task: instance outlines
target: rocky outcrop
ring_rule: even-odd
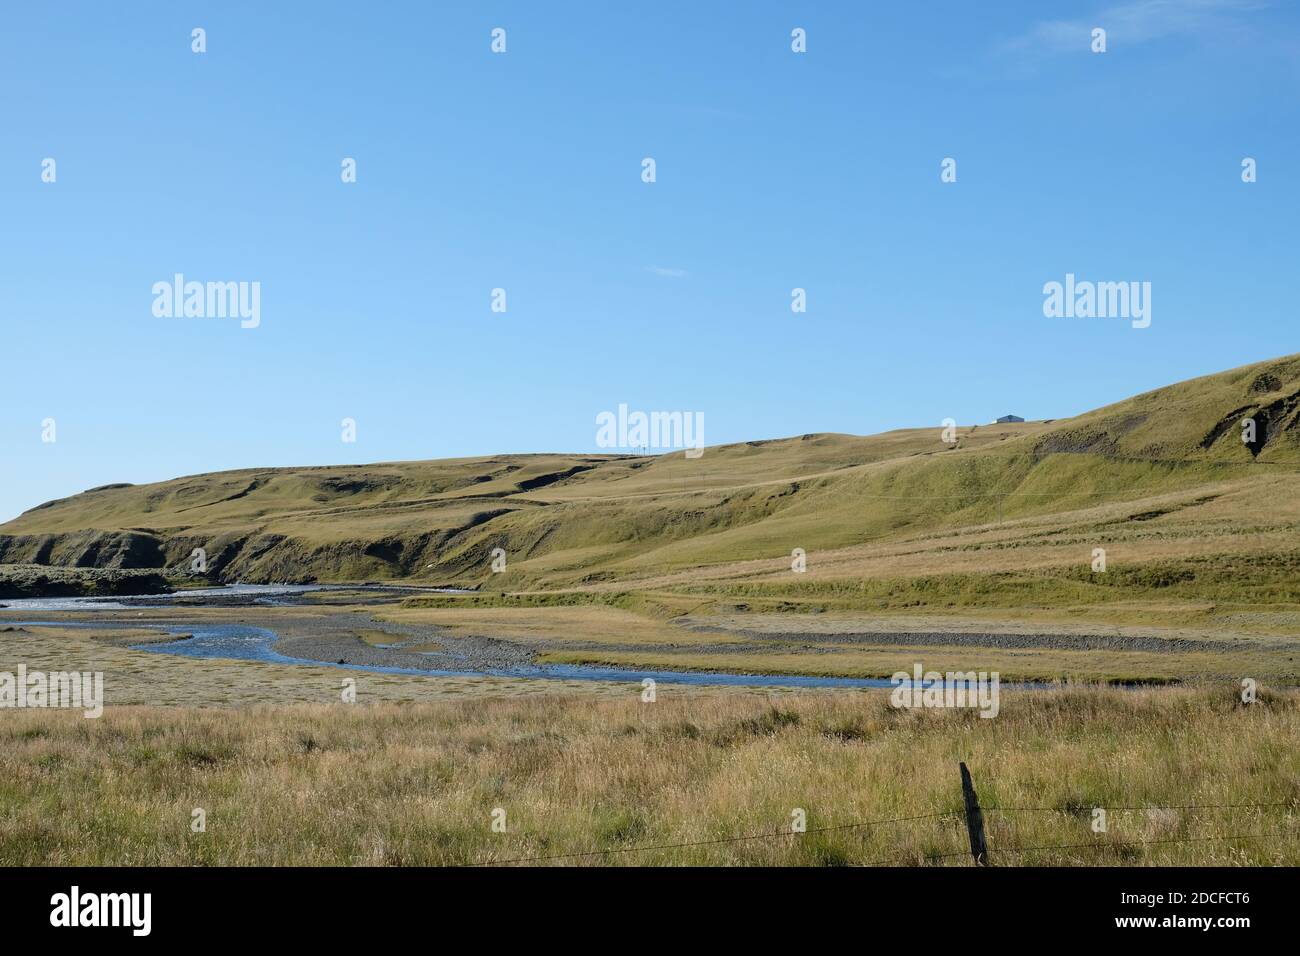
[[[165,593],[171,590],[164,576],[154,572],[113,569],[51,567],[19,564],[15,565],[0,565],[0,598],[15,599],[45,597],[102,596]]]
[[[0,536],[0,564],[27,564],[87,568],[163,568],[167,562],[162,541],[154,534],[128,531],[120,532],[104,532],[88,530],[64,534]]]

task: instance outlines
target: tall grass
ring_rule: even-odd
[[[657,703],[554,697],[445,703],[260,707],[229,711],[136,707],[112,708],[97,722],[62,712],[9,711],[0,718],[0,864],[465,864],[519,860],[563,864],[966,864],[957,762],[967,761],[984,804],[993,864],[1288,864],[1300,864],[1300,693],[1267,694],[1249,707],[1227,686],[1139,691],[1074,689],[1057,692],[1004,692],[1001,714],[990,721],[968,711],[894,711],[883,693],[736,694],[692,699],[661,687]],[[1092,808],[1109,808],[1107,833],[1092,831]],[[789,833],[794,809],[806,811],[808,833]],[[191,832],[194,808],[206,811],[206,833]],[[505,810],[506,832],[492,832],[493,810]],[[1150,804],[1202,808],[1145,812]],[[1285,803],[1260,809],[1227,805]]]

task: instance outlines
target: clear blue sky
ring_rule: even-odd
[[[340,463],[534,451],[595,451],[595,415],[618,408],[703,411],[708,444],[828,430],[865,434],[897,427],[987,421],[999,414],[1063,417],[1177,380],[1299,350],[1295,296],[1300,157],[1300,16],[1292,3],[1144,0],[1114,4],[773,2],[165,3],[8,4],[0,17],[0,281],[5,383],[0,411],[0,518],[94,485],[252,466]],[[261,327],[245,330],[236,321],[154,318],[151,286],[179,271],[191,279],[261,282]],[[1070,272],[1087,279],[1151,281],[1153,323],[1043,317],[1042,285]],[[1091,27],[1108,28],[1108,52],[1089,52]],[[808,313],[791,314],[790,289],[807,288]],[[340,183],[342,157],[357,158],[358,183]],[[508,313],[489,311],[491,288],[507,289]],[[808,53],[790,52],[791,28],[807,29]],[[1258,159],[1258,183],[1241,183],[1240,161]],[[957,159],[958,182],[940,183],[942,158]],[[507,29],[507,54],[491,53],[489,32]],[[208,53],[190,52],[193,27],[206,28]],[[340,442],[341,418],[357,420],[356,444]],[[640,181],[644,156],[657,160],[657,183]],[[57,183],[41,183],[43,158],[57,160]],[[57,442],[41,442],[42,419],[57,420]]]

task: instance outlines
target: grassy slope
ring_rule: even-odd
[[[228,581],[396,578],[514,590],[632,588],[870,609],[930,605],[936,593],[957,594],[956,606],[1066,600],[1086,605],[1147,598],[1173,584],[1188,598],[1203,592],[1218,599],[1299,603],[1293,541],[1300,514],[1294,489],[1300,465],[1300,357],[1292,356],[1170,386],[1066,421],[963,428],[957,449],[942,444],[938,427],[864,437],[827,434],[709,448],[702,458],[535,455],[335,467],[243,470],[93,491],[39,507],[0,527],[0,561],[182,568],[194,547],[205,547],[217,576]],[[1105,547],[1119,573],[1100,579],[1087,572],[1093,547]],[[1253,452],[1239,440],[1236,422],[1256,415],[1264,442]],[[809,553],[809,573],[791,574],[788,555],[796,547]],[[508,571],[498,576],[488,571],[493,547],[508,551]]]

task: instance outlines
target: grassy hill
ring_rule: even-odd
[[[1112,588],[1169,580],[1168,587],[1210,585],[1235,567],[1234,594],[1245,578],[1284,591],[1300,567],[1291,557],[1300,516],[1300,356],[1289,356],[1161,388],[1068,420],[961,427],[955,447],[942,442],[939,426],[862,437],[827,433],[709,448],[698,460],[677,453],[659,456],[519,455],[351,466],[251,469],[200,475],[140,486],[112,485],[39,506],[0,527],[0,563],[181,571],[194,548],[205,548],[214,579],[249,582],[396,579],[507,590],[578,589],[598,593],[629,588],[819,602],[924,601],[934,587],[1028,589],[1075,600],[1098,587],[1088,576],[1092,547],[1107,547],[1125,573],[1106,578]],[[808,552],[808,572],[792,573],[789,555],[797,547]],[[505,574],[491,573],[491,552],[499,546],[508,554]],[[1256,421],[1256,441],[1243,444],[1239,423],[1248,416]],[[1155,578],[1131,578],[1140,566]]]

